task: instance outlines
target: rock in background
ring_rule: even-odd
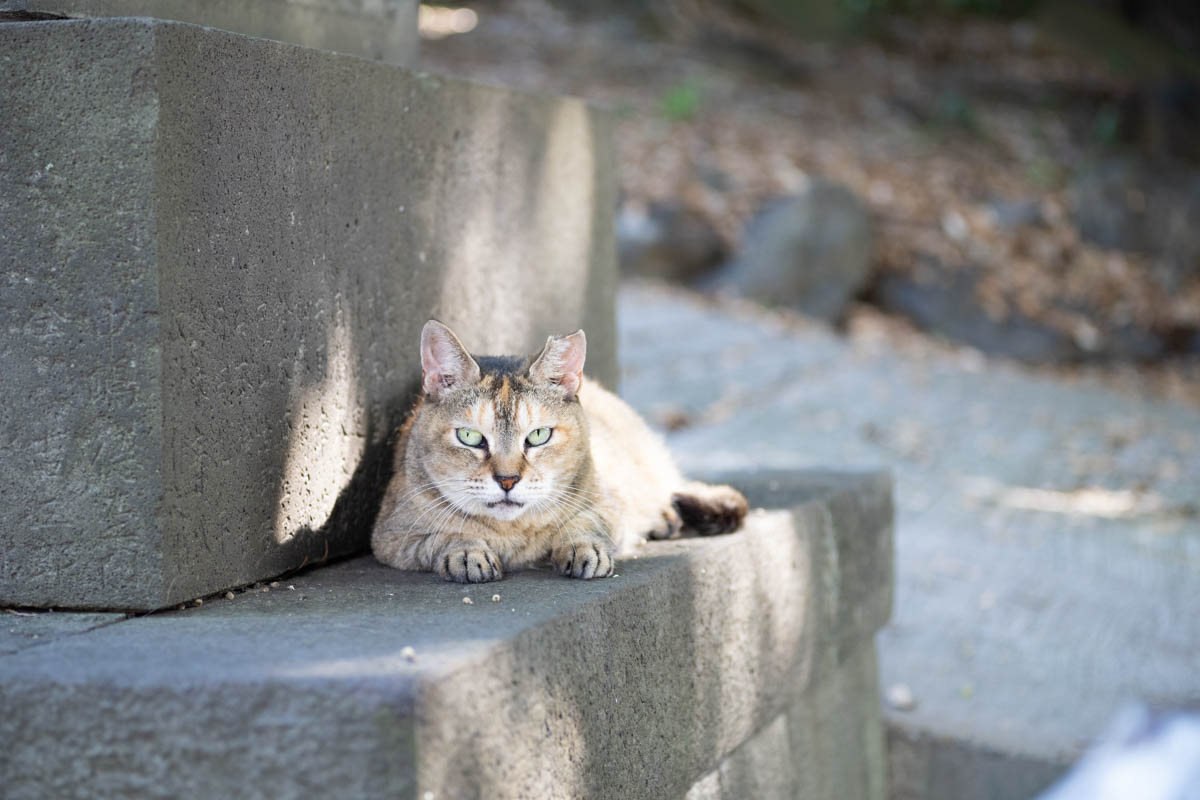
[[[832,322],[841,318],[850,302],[866,284],[871,273],[873,246],[871,222],[865,207],[851,191],[840,185],[822,180],[813,180],[796,195],[769,202],[747,225],[737,258],[719,278],[719,285],[737,294],[769,305],[786,306],[811,316]]]
[[[1071,337],[1048,326],[1019,315],[1011,315],[1001,319],[993,319],[981,308],[975,297],[979,274],[968,267],[951,273],[939,266],[922,269],[914,276],[892,274],[882,275],[873,288],[872,300],[884,310],[907,317],[923,329],[971,346],[987,353],[1031,363],[1076,360],[1082,351]]]
[[[648,204],[625,202],[617,213],[616,228],[619,261],[622,273],[684,283],[692,283],[707,276],[727,258],[727,249],[717,233],[704,217],[680,203],[672,201],[656,201]]]
[[[1012,307],[999,315],[981,300],[981,285],[986,278],[984,271],[969,264],[951,268],[927,258],[911,275],[892,273],[880,275],[872,286],[870,300],[885,311],[906,317],[925,330],[977,349],[985,353],[1031,364],[1044,364],[1115,360],[1151,361],[1165,355],[1168,344],[1166,337],[1152,330],[1132,325],[1098,327],[1088,320],[1101,316],[1064,303],[1057,303],[1035,317]]]
[[[1169,292],[1176,291],[1189,280],[1200,276],[1200,172],[1158,170],[1137,160],[1115,158],[1105,160],[1080,175],[1071,192],[1074,217],[1082,238],[1103,247],[1141,253],[1151,257],[1153,277]]]

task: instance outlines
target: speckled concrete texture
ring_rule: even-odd
[[[125,615],[118,613],[52,612],[17,611],[10,609],[0,610],[0,655],[16,652],[26,648],[47,644],[62,637],[76,635],[109,624],[123,620]]]
[[[417,19],[418,0],[215,0],[28,0],[29,10],[78,17],[149,17],[203,25],[238,33],[344,53],[401,65],[413,64],[416,60],[419,43]]]
[[[726,788],[773,747],[789,752],[801,786],[821,788],[813,797],[850,797],[841,788],[883,785],[882,743],[871,638],[886,618],[890,570],[890,485],[870,476],[838,490],[821,484],[797,497],[794,510],[754,512],[743,532],[727,536],[648,544],[610,579],[585,582],[560,578],[547,569],[518,572],[497,583],[461,587],[428,574],[403,573],[362,558],[317,570],[272,589],[204,603],[202,607],[129,619],[0,657],[0,740],[6,742],[6,797],[70,796],[87,791],[130,797],[207,796],[269,797],[356,796],[532,798],[679,798],[710,773]],[[852,597],[879,611],[847,631],[835,613]],[[787,735],[746,750],[743,745],[780,726]],[[853,495],[872,513],[848,514]]]
[[[887,797],[884,762],[885,746],[877,694],[877,665],[874,645],[866,644],[847,656],[827,678],[817,682],[795,703],[727,756],[716,769],[694,784],[687,794],[687,800],[790,800],[798,797],[807,800],[882,800]]]
[[[0,605],[125,609],[153,609],[362,549],[391,462],[387,438],[411,402],[419,378],[418,331],[430,315],[444,320],[478,353],[533,352],[549,333],[588,330],[590,374],[611,386],[615,377],[614,162],[607,120],[576,101],[515,94],[348,57],[179,23],[107,19],[0,24],[0,57],[22,69],[0,69],[0,142],[0,281],[0,363],[6,386],[0,417],[5,505],[0,510]]]

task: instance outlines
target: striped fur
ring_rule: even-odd
[[[536,358],[471,357],[445,325],[430,321],[421,337],[425,393],[398,434],[394,472],[372,535],[372,547],[380,562],[402,569],[436,571],[450,581],[479,582],[500,579],[506,571],[549,560],[561,574],[582,578],[611,576],[615,558],[646,538],[670,538],[688,529],[705,535],[737,529],[746,513],[746,501],[734,489],[684,482],[660,438],[620,399],[582,376],[585,342],[582,331],[567,337],[552,337]],[[460,427],[480,432],[486,444],[478,448],[465,445],[455,433]],[[533,430],[551,427],[550,440],[539,446],[529,446],[527,438]],[[498,479],[502,477],[512,485],[507,493]]]

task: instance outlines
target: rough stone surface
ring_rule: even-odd
[[[653,421],[675,423],[667,439],[685,470],[769,465],[780,469],[889,467],[897,474],[896,613],[878,638],[882,686],[908,685],[917,704],[913,712],[885,712],[890,726],[928,742],[920,752],[942,754],[923,765],[954,787],[953,770],[971,771],[975,753],[1002,777],[1003,755],[1014,768],[1013,787],[1029,787],[1020,775],[1054,776],[1132,698],[1170,708],[1200,704],[1200,614],[1200,528],[1196,489],[1200,466],[1200,413],[1193,407],[1122,395],[1089,380],[1072,385],[967,352],[899,347],[889,341],[864,337],[848,342],[818,326],[698,301],[682,292],[630,286],[619,300],[624,396]],[[961,794],[959,800],[1016,795]]]
[[[1005,750],[995,749],[971,740],[926,734],[899,723],[892,723],[887,729],[889,800],[1029,800],[1053,784],[1068,767],[1068,761],[1024,756]]]
[[[202,607],[135,618],[0,657],[0,740],[6,743],[5,797],[71,796],[85,792],[124,796],[325,796],[655,798],[681,797],[705,775],[718,770],[722,786],[760,778],[743,774],[785,736],[797,774],[832,798],[840,787],[882,784],[882,761],[871,635],[886,620],[888,584],[864,576],[890,575],[888,482],[869,477],[842,488],[805,488],[792,511],[756,511],[743,532],[728,536],[648,544],[606,581],[571,581],[543,569],[515,573],[496,583],[466,587],[430,575],[398,572],[364,558],[313,571],[271,590],[206,602]],[[852,597],[877,612],[853,632],[844,627],[838,612]],[[766,727],[768,742],[738,750]]]
[[[22,612],[7,610],[0,612],[0,655],[11,653],[30,647],[47,644],[59,638],[85,632],[124,619],[124,615],[116,613],[82,613]]]
[[[452,325],[475,352],[531,352],[551,333],[587,329],[590,374],[610,385],[615,381],[613,167],[608,123],[578,102],[514,94],[333,54],[178,23],[111,19],[0,25],[0,59],[22,68],[0,70],[0,220],[0,363],[6,389],[0,417],[4,506],[0,509],[0,605],[154,609],[362,548],[391,460],[385,439],[407,408],[419,380],[418,339],[422,322],[433,315]]]
[[[418,0],[235,0],[28,0],[30,9],[76,17],[150,17],[204,25],[238,33],[350,54],[401,65],[416,63],[419,42],[417,19]]]
[[[870,273],[873,248],[870,219],[861,201],[846,187],[820,180],[814,180],[796,196],[773,201],[750,222],[742,238],[742,246],[733,263],[718,279],[718,285],[729,288],[740,295],[770,305],[789,306],[808,315],[828,321],[839,319],[850,299],[865,285]]]
[[[875,646],[867,645],[847,657],[826,679],[814,685],[799,701],[740,746],[687,792],[687,800],[769,800],[799,798],[806,800],[882,800],[887,796],[884,739],[880,732]]]

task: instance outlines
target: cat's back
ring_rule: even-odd
[[[666,454],[665,444],[638,413],[623,400],[594,381],[585,378],[579,393],[580,402],[588,416],[593,444],[605,444],[605,440],[614,440],[621,443],[636,446],[658,447]]]

